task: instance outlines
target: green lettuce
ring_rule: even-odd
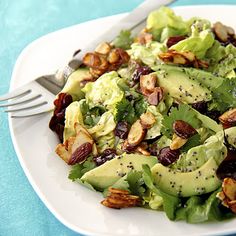
[[[187,153],[182,153],[179,158],[178,161],[171,166],[172,169],[177,169],[181,171],[182,172],[186,172],[193,171],[199,168],[203,165],[212,157],[214,157],[217,164],[220,164],[225,157],[227,153],[227,149],[224,144],[224,135],[223,131],[221,131],[216,134],[209,137],[202,145],[196,146],[188,150]]]
[[[101,105],[108,109],[114,109],[116,104],[122,99],[124,95],[124,91],[120,88],[120,85],[124,83],[124,80],[118,76],[117,72],[113,71],[112,72],[106,73],[104,74],[100,77],[94,82],[87,83],[83,89],[82,90],[85,94],[85,96],[87,104],[89,104],[90,108],[99,105]]]
[[[148,106],[147,111],[148,112],[152,113],[154,116],[156,120],[153,126],[149,129],[148,129],[145,139],[153,139],[160,135],[161,133],[162,121],[163,117],[161,113],[158,112],[157,107],[152,105],[153,106]]]
[[[170,47],[170,49],[171,49],[182,52],[187,51],[189,51],[193,53],[199,59],[203,59],[208,49],[211,48],[214,43],[214,37],[212,32],[208,29],[203,28],[203,30],[199,29],[198,25],[197,24],[193,24],[191,28],[191,32],[192,30],[190,37],[187,38]]]
[[[205,199],[200,196],[193,196],[188,199],[184,205],[186,207],[183,207],[179,208],[176,212],[176,220],[184,220],[188,222],[189,223],[201,223],[207,221],[212,221],[217,220],[219,221],[225,219],[230,218],[234,215],[228,211],[226,208],[219,206],[221,205],[220,200],[216,197],[217,193],[222,189],[219,189],[214,192],[207,198]]]
[[[152,33],[155,39],[155,40],[163,42],[166,39],[171,36],[180,35],[184,35],[188,34],[189,30],[189,27],[186,21],[183,20],[180,16],[176,16],[173,10],[167,7],[162,7],[157,10],[150,13],[147,19],[146,27],[148,31]]]
[[[114,117],[111,111],[106,111],[108,112],[103,113],[98,123],[93,127],[89,129],[88,130],[88,131],[92,136],[95,140],[100,137],[107,135],[115,129],[116,125],[114,118]]]
[[[161,52],[165,52],[167,49],[165,45],[161,43],[157,42],[151,42],[144,45],[140,45],[142,44],[135,43],[131,45],[131,48],[128,52],[132,59],[137,60],[141,60],[142,62],[150,67],[151,67],[157,64],[160,64],[161,61],[160,60],[158,57],[158,56]]]
[[[209,61],[210,61],[210,65],[208,69],[208,71],[209,71],[218,76],[226,77],[228,75],[226,74],[234,73],[232,72],[236,67],[236,47],[235,47],[231,44],[230,44],[225,47],[221,46],[219,43],[215,43],[212,49],[210,49],[206,55]]]
[[[83,100],[73,102],[66,108],[65,117],[65,125],[63,135],[63,139],[64,141],[68,139],[69,137],[77,135],[76,134],[76,132],[74,128],[74,124],[77,122],[82,125],[84,125],[82,112],[81,111],[81,106],[85,101],[85,99],[81,99]]]

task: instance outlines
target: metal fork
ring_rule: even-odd
[[[53,102],[55,98],[55,95],[59,93],[62,89],[69,75],[74,71],[79,68],[82,62],[82,55],[81,53],[77,53],[71,60],[68,65],[63,72],[63,76],[58,78],[57,74],[44,75],[39,77],[23,86],[7,94],[0,96],[0,107],[9,107],[11,108],[4,111],[13,113],[10,117],[16,118],[33,116],[47,112],[53,110]],[[114,25],[108,30],[95,40],[89,44],[90,46],[81,50],[84,55],[84,53],[93,51],[95,46],[96,46],[101,42],[111,42],[117,35],[122,29],[127,29],[133,32],[137,31],[140,27],[145,21],[147,16],[150,11],[159,7],[163,5],[168,5],[175,0],[146,0],[120,21]],[[9,101],[6,103],[2,103],[2,101]]]

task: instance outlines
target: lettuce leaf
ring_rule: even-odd
[[[185,39],[170,47],[170,49],[171,49],[182,52],[185,51],[189,51],[193,53],[199,59],[203,59],[208,49],[211,48],[214,42],[214,38],[213,34],[209,29],[205,29],[201,31],[198,26],[197,24],[193,24],[191,28],[192,31],[191,36]]]
[[[212,221],[216,220],[218,221],[229,218],[233,217],[233,213],[230,213],[230,211],[222,206],[221,205],[220,200],[216,197],[217,193],[221,191],[221,189],[218,189],[209,196],[208,198],[204,199],[203,197],[199,196],[193,196],[188,199],[184,205],[186,207],[179,208],[176,212],[176,220],[184,220],[188,222],[189,223],[201,223],[207,221]]]
[[[124,95],[124,91],[122,91],[119,85],[125,82],[124,81],[124,80],[118,76],[117,72],[113,71],[112,72],[106,73],[104,74],[100,77],[94,82],[90,82],[86,84],[84,88],[81,90],[85,93],[86,103],[90,105],[88,106],[91,108],[98,105],[101,105],[108,109],[114,109],[116,104],[122,99]]]
[[[230,44],[225,47],[221,46],[219,43],[215,43],[212,49],[210,49],[206,55],[210,61],[210,65],[208,69],[208,71],[209,71],[218,76],[220,76],[224,77],[231,72],[236,68],[236,47],[235,47],[231,44]]]
[[[85,99],[81,99],[83,100],[73,102],[66,108],[65,117],[65,125],[63,135],[63,139],[64,141],[68,139],[69,137],[77,135],[76,134],[74,127],[74,124],[77,122],[82,125],[84,124],[83,120],[83,116],[81,111],[81,107],[84,102],[85,104]]]
[[[189,31],[189,27],[187,23],[180,16],[176,16],[173,10],[167,7],[162,7],[150,13],[147,19],[147,22],[146,27],[148,31],[152,33],[155,39],[162,42],[166,39],[171,36],[178,35],[186,35]]]
[[[98,123],[93,127],[89,129],[88,130],[88,131],[96,141],[97,137],[98,138],[106,135],[113,131],[115,129],[116,125],[113,114],[109,111],[103,113]]]
[[[132,59],[137,60],[141,60],[142,62],[150,67],[151,67],[157,64],[160,64],[161,60],[158,58],[158,54],[167,50],[166,46],[164,44],[157,42],[152,42],[145,45],[137,44],[139,43],[133,43],[131,46],[131,48],[128,52]]]

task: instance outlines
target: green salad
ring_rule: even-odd
[[[95,51],[84,54],[82,65],[68,77],[67,83],[54,100],[55,108],[49,126],[58,135],[60,142],[56,148],[56,154],[72,167],[69,175],[70,179],[104,195],[103,205],[115,209],[131,207],[142,207],[157,211],[164,211],[169,219],[175,221],[183,220],[189,223],[198,223],[215,220],[222,220],[233,217],[236,212],[236,47],[236,36],[234,30],[220,22],[212,23],[207,20],[196,17],[186,20],[176,15],[169,7],[163,7],[150,13],[147,19],[145,28],[136,36],[124,29],[112,43],[104,42],[94,46]]]

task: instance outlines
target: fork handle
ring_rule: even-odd
[[[90,42],[88,46],[82,49],[80,53],[78,53],[69,61],[67,71],[67,75],[79,68],[79,67],[82,63],[82,57],[85,53],[94,51],[94,49],[99,43],[104,42],[110,42],[115,39],[115,38],[119,33],[122,30],[131,30],[135,28],[136,26],[145,21],[148,14],[154,9],[158,8],[163,5],[167,5],[171,3],[176,0],[146,0],[136,8],[134,10],[124,17],[101,35],[91,42]]]

